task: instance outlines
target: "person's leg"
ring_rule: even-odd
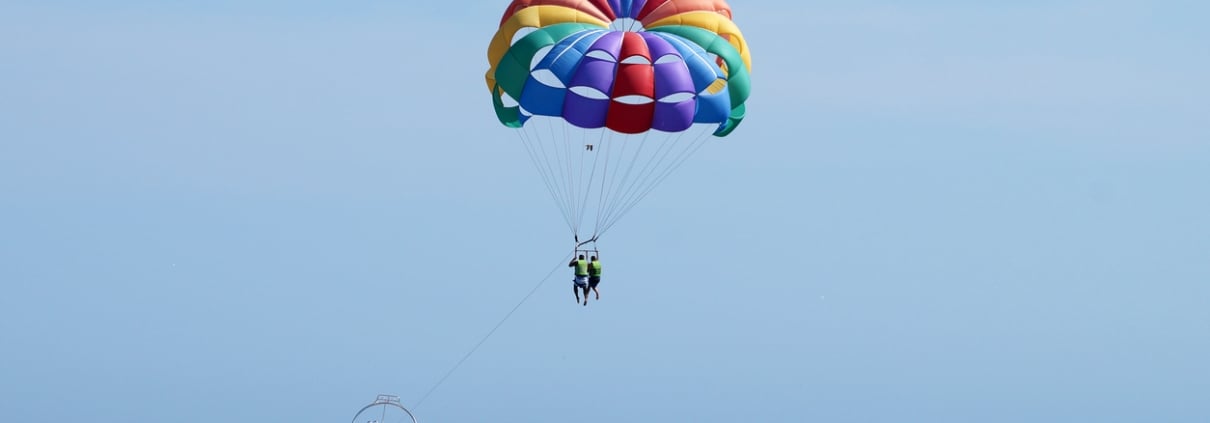
[[[578,304],[580,301],[580,296],[579,294],[580,288],[577,284],[573,284],[573,294],[575,295],[576,301]]]
[[[584,292],[583,304],[586,306],[589,299],[588,293],[589,287],[589,278],[585,276],[577,277],[579,288]]]

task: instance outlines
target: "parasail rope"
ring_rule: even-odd
[[[484,336],[436,383],[416,402],[412,409],[414,411],[439,387],[507,321],[525,302],[535,294],[542,285],[562,267],[566,265],[567,260],[574,255],[574,251],[571,256],[566,256],[542,279]]]

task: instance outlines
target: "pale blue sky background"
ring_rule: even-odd
[[[749,120],[731,137],[709,145],[608,234],[603,244],[609,268],[599,304],[574,305],[563,269],[416,411],[425,422],[1076,422],[1204,422],[1210,419],[1210,40],[1207,3],[1190,1],[845,2],[732,1],[755,55]],[[567,230],[514,135],[496,123],[482,79],[486,47],[506,0],[451,2],[42,0],[0,4],[0,421],[341,422],[379,393],[395,393],[411,406],[567,253]]]

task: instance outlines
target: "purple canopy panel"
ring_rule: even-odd
[[[663,38],[653,33],[641,33],[648,44],[654,64],[655,101],[657,101],[654,112],[653,129],[671,132],[678,132],[689,128],[693,123],[696,106],[693,80],[687,65],[677,49]]]
[[[600,37],[587,51],[571,80],[564,105],[563,116],[570,124],[585,128],[597,128],[605,126],[610,102],[610,97],[617,68],[616,57],[620,54],[623,36],[621,32],[611,32]],[[605,52],[608,58],[592,57],[594,52]]]
[[[696,107],[696,103],[693,98],[688,98],[690,99],[675,103],[657,102],[655,106],[652,128],[662,131],[669,132],[678,132],[686,130],[692,126]]]
[[[629,12],[628,17],[633,19],[637,19],[645,4],[648,0],[631,0],[631,6]]]
[[[655,67],[655,99],[658,100],[676,93],[693,93],[695,89],[692,78],[682,56],[670,43],[655,34],[647,33],[641,33],[647,44]],[[668,61],[661,63],[661,59],[667,57],[675,58],[675,61]]]
[[[597,128],[605,126],[610,101],[609,96],[617,66],[615,62],[586,57],[573,77],[570,87],[567,92],[563,110],[563,118],[574,125],[585,128]]]

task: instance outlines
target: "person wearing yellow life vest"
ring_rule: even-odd
[[[583,290],[584,295],[583,304],[586,306],[588,302],[588,296],[589,264],[582,253],[578,258],[571,261],[567,267],[575,267],[573,293],[575,294],[577,303],[580,303],[580,290]]]
[[[594,292],[598,301],[600,298],[599,290],[597,288],[601,280],[602,268],[601,262],[599,261],[597,256],[593,255],[588,265],[588,270],[589,276],[588,285],[588,289]],[[585,292],[585,296],[587,299],[587,289]]]

